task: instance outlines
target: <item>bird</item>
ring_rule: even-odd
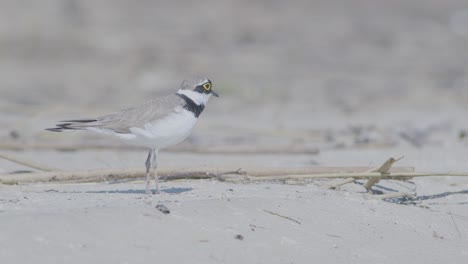
[[[94,132],[117,137],[131,143],[148,148],[148,155],[145,163],[146,167],[146,194],[154,194],[151,190],[151,174],[154,174],[155,182],[155,194],[160,193],[159,180],[157,172],[158,164],[158,154],[159,150],[179,143],[186,139],[191,133],[193,129],[211,96],[220,97],[212,88],[212,82],[206,77],[192,77],[183,81],[180,87],[176,92],[166,96],[152,99],[138,106],[122,110],[118,112],[93,118],[77,119],[58,121],[55,127],[45,129],[54,132],[78,131],[82,130]]]

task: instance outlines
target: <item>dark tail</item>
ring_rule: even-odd
[[[61,122],[55,126],[57,127],[44,129],[53,132],[62,132],[66,130],[83,130],[84,128],[85,127],[79,124],[89,123],[97,121],[96,119],[84,119],[80,120],[70,120],[58,121]]]

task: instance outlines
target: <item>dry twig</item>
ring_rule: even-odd
[[[252,148],[247,147],[223,148],[215,148],[213,147],[209,148],[190,145],[179,145],[167,149],[166,151],[179,153],[180,152],[194,153],[215,154],[318,154],[320,150],[312,148],[291,147],[287,148],[258,148],[260,147]],[[50,150],[69,151],[92,150],[108,150],[131,151],[146,150],[146,148],[138,146],[124,145],[96,144],[65,144],[49,143],[45,144],[41,143],[31,143],[27,144],[21,143],[0,143],[0,150],[12,150],[16,151],[21,150]]]
[[[301,222],[297,220],[290,217],[279,214],[265,209],[263,211],[276,216],[292,221],[300,225],[301,225]]]
[[[158,171],[159,176],[167,180],[186,179],[197,179],[216,178],[220,180],[230,181],[247,180],[254,181],[296,179],[319,178],[329,178],[350,177],[349,175],[360,178],[363,173],[357,173],[360,171],[365,171],[369,168],[363,167],[322,167],[300,168],[249,168],[245,170],[235,169],[230,168],[226,169],[218,168],[190,168],[186,169],[174,168],[163,168]],[[0,175],[0,182],[4,184],[13,184],[37,182],[49,182],[70,181],[89,182],[139,178],[143,178],[145,174],[144,169],[106,169],[104,170],[76,171],[62,171],[12,174],[6,174]],[[410,167],[398,167],[393,169],[396,172],[410,172],[414,169]]]
[[[35,162],[29,161],[23,160],[25,159],[20,159],[3,154],[0,154],[0,159],[2,159],[10,161],[27,167],[43,171],[47,172],[54,171],[58,171],[58,169],[52,168]]]
[[[388,174],[390,170],[394,163],[395,163],[403,158],[403,156],[399,157],[400,158],[395,159],[392,157],[387,160],[379,167],[368,172],[376,172],[381,173],[382,176]],[[376,177],[369,179],[364,185],[364,187],[367,189],[365,190],[371,191],[372,186],[380,181],[380,179]]]
[[[414,198],[415,196],[414,194],[405,192],[394,192],[396,193],[391,193],[379,195],[376,195],[374,196],[375,198],[383,200],[384,199],[392,199],[405,197],[409,197]]]
[[[363,173],[339,173],[317,174],[288,175],[278,176],[252,176],[248,175],[244,177],[244,181],[249,181],[253,182],[260,181],[269,181],[282,180],[280,181],[295,179],[318,179],[349,178],[360,179],[377,178],[381,179],[404,180],[408,180],[415,177],[438,176],[468,176],[468,172],[462,173],[427,173],[405,172],[397,172],[384,175],[380,173],[374,172],[367,172]],[[238,177],[234,177],[231,181],[229,177],[224,180],[236,182],[240,179]]]
[[[348,184],[356,181],[355,180],[354,178],[348,178],[335,184],[333,184],[327,187],[330,189],[334,189],[333,190],[343,185]]]

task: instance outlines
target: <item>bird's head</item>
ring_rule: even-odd
[[[184,80],[178,92],[180,94],[184,94],[192,100],[197,104],[201,104],[205,105],[208,101],[211,96],[220,97],[212,88],[212,82],[208,78],[204,77],[197,77],[193,78]]]

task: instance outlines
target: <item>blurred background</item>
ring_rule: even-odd
[[[236,149],[247,152],[323,154],[334,150],[420,148],[428,147],[444,148],[462,145],[464,151],[467,124],[466,113],[468,106],[468,2],[464,0],[333,0],[302,0],[290,1],[268,0],[134,1],[112,0],[48,0],[36,1],[0,0],[0,139],[3,149],[10,150],[21,145],[35,147],[39,144],[108,144],[108,139],[85,133],[69,135],[47,133],[42,129],[53,126],[57,120],[97,116],[138,104],[149,98],[175,92],[186,75],[199,74],[209,76],[221,97],[210,101],[192,136],[183,146],[201,149]],[[319,157],[300,160],[300,165],[327,164],[333,160]]]

